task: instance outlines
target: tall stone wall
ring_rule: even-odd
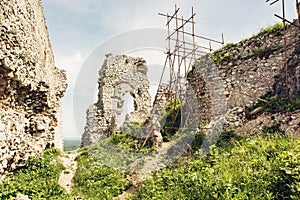
[[[245,116],[245,108],[255,104],[259,98],[269,92],[282,96],[287,95],[286,87],[284,57],[284,34],[283,30],[263,33],[235,44],[229,45],[211,54],[211,57],[218,72],[216,77],[211,80],[221,79],[224,88],[224,92],[212,97],[208,88],[214,88],[212,81],[207,79],[202,72],[203,68],[207,68],[207,60],[203,58],[195,65],[189,75],[189,79],[197,94],[201,107],[201,118],[204,123],[208,123],[212,116],[212,108],[218,105],[212,106],[213,103],[222,100],[227,107],[225,114],[226,120],[225,126],[235,128],[238,132],[251,133],[259,132],[263,126],[270,126],[278,123],[282,123],[282,128],[291,132],[300,132],[299,112],[291,113],[286,112],[281,114],[265,114],[258,117],[256,122],[249,125],[249,121]],[[287,42],[288,74],[288,82],[289,88],[288,93],[291,100],[300,90],[300,29],[291,25],[286,29]],[[219,104],[220,107],[225,105]]]
[[[98,88],[99,88],[97,103],[90,106],[87,111],[87,122],[82,139],[82,146],[85,146],[97,143],[100,140],[105,138],[114,132],[115,129],[119,127],[117,123],[116,119],[122,112],[124,104],[124,95],[129,92],[134,99],[134,111],[126,116],[124,124],[129,124],[132,122],[142,122],[148,118],[151,108],[151,99],[149,91],[149,81],[147,77],[147,73],[148,69],[146,65],[146,61],[141,58],[134,58],[124,55],[114,56],[108,53],[102,67],[99,72]]]
[[[25,163],[29,156],[36,156],[42,153],[45,148],[52,147],[56,147],[62,149],[62,143],[61,133],[62,129],[61,118],[61,99],[65,92],[67,86],[65,72],[55,67],[54,62],[54,58],[45,21],[41,0],[0,0],[0,7],[0,96],[0,177],[4,172],[13,170]]]

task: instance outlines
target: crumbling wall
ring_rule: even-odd
[[[7,171],[13,170],[20,166],[22,166],[29,156],[36,156],[42,153],[45,148],[50,147],[56,147],[62,149],[61,127],[61,100],[66,89],[66,77],[65,72],[55,67],[53,54],[44,17],[43,9],[40,0],[0,0],[0,7],[0,96],[0,175]]]
[[[281,115],[288,116],[288,120],[281,121],[283,117],[278,114],[258,120],[256,124],[251,124],[248,129],[241,128],[250,122],[245,118],[245,108],[255,104],[259,98],[269,92],[283,96],[287,94],[285,83],[284,47],[284,35],[283,30],[264,33],[242,41],[236,44],[226,46],[210,55],[218,70],[218,76],[223,80],[225,92],[213,97],[211,95],[207,88],[209,87],[214,88],[212,81],[207,79],[203,79],[202,69],[206,67],[207,61],[203,58],[198,61],[189,74],[190,83],[194,88],[199,100],[202,111],[202,122],[208,123],[212,115],[212,108],[218,105],[212,106],[213,103],[225,98],[227,106],[225,126],[237,129],[238,132],[251,133],[258,132],[266,125],[270,125],[269,120],[274,124],[280,122],[284,123],[282,127],[290,132],[300,132],[300,125],[296,119],[300,117],[298,113],[286,113]],[[291,25],[286,29],[287,42],[288,74],[289,78],[288,81],[289,89],[288,94],[291,99],[300,91],[300,29]],[[290,123],[294,128],[288,128]]]
[[[149,81],[147,77],[147,73],[148,69],[146,65],[146,61],[141,58],[134,58],[123,55],[112,56],[114,55],[108,53],[102,67],[99,72],[98,89],[99,87],[98,99],[97,103],[91,105],[87,111],[87,122],[82,139],[82,146],[85,146],[97,143],[100,140],[105,138],[114,132],[115,129],[119,127],[116,121],[116,117],[122,113],[124,102],[124,95],[129,92],[134,99],[134,111],[126,116],[124,124],[129,124],[133,122],[143,122],[149,115],[151,107],[151,98],[149,92]]]

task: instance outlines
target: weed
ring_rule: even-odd
[[[282,22],[279,22],[271,26],[264,28],[263,28],[259,31],[258,36],[262,36],[261,35],[273,33],[274,34],[279,35],[284,27]]]

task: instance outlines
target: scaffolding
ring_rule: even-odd
[[[285,5],[285,0],[281,0],[282,12],[282,16],[277,15],[279,14],[274,14],[274,16],[282,20],[283,26],[283,31],[284,35],[283,39],[284,45],[284,61],[285,75],[286,97],[289,98],[289,84],[288,63],[288,57],[287,53],[288,49],[287,44],[286,23],[298,27],[300,30],[300,7],[299,0],[296,0],[296,9],[298,16],[298,25],[294,23],[287,19],[286,18],[286,13],[285,9],[286,3]],[[270,3],[270,6],[274,5],[280,2],[280,0],[276,0],[270,1],[272,0],[266,0],[267,3]]]
[[[202,36],[196,34],[195,25],[196,24],[195,19],[196,14],[192,6],[191,14],[187,19],[179,15],[180,7],[179,9],[176,4],[173,14],[166,13],[168,14],[159,13],[160,16],[166,17],[166,25],[168,32],[166,40],[167,41],[166,56],[163,72],[161,76],[161,80],[162,80],[166,68],[168,67],[170,71],[169,84],[169,94],[170,102],[174,102],[174,110],[178,100],[181,105],[187,94],[186,92],[188,73],[196,60],[210,52],[214,51],[212,45],[224,45],[224,36],[225,35],[221,34],[221,41]],[[174,123],[179,113],[176,113],[172,120],[172,127],[168,128],[174,128]],[[188,115],[184,121],[181,114],[181,123],[192,117],[189,112]],[[197,41],[204,43],[207,43],[207,46],[203,45],[197,44]],[[192,109],[196,105],[185,105]],[[193,90],[197,91],[197,88]],[[161,84],[160,80],[159,86]]]

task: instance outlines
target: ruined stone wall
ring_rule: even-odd
[[[141,122],[147,119],[149,115],[151,107],[151,98],[149,92],[149,81],[147,77],[147,73],[148,69],[146,65],[146,61],[141,58],[134,58],[123,55],[114,56],[108,53],[102,67],[99,72],[98,88],[99,90],[97,103],[90,106],[87,111],[87,124],[82,139],[82,146],[85,146],[97,143],[100,140],[105,138],[114,132],[120,125],[117,124],[116,119],[122,112],[124,104],[124,95],[129,92],[134,99],[134,111],[126,116],[124,124],[129,124],[133,122]]]
[[[13,170],[20,166],[22,166],[29,156],[35,156],[41,154],[46,147],[56,147],[62,149],[62,142],[61,133],[62,129],[61,118],[61,100],[66,89],[66,77],[65,72],[55,67],[54,62],[54,58],[45,21],[41,0],[0,0],[0,7],[0,96],[0,175],[7,171]]]
[[[209,81],[202,72],[202,68],[207,68],[207,61],[202,58],[195,65],[189,75],[190,81],[196,91],[200,103],[202,107],[201,115],[204,122],[207,123],[212,116],[212,104],[221,99],[225,99],[226,108],[226,126],[242,130],[244,132],[253,133],[262,129],[263,126],[271,124],[266,121],[272,121],[270,116],[268,119],[261,120],[247,129],[241,129],[249,122],[245,117],[245,108],[255,104],[259,98],[269,92],[283,96],[286,94],[285,77],[284,52],[284,37],[283,30],[281,30],[257,35],[236,44],[229,45],[211,54],[211,57],[218,71],[216,78],[222,80],[225,92],[213,97],[208,89],[215,87],[210,79]],[[294,26],[291,25],[287,27],[287,54],[289,70],[289,95],[292,99],[300,89],[300,30]],[[296,119],[300,117],[298,113],[287,113],[283,114],[290,120],[285,120],[282,128],[292,127],[288,131],[293,132],[300,131],[300,125]],[[272,117],[274,123],[281,122],[283,117],[279,117],[278,114]]]

